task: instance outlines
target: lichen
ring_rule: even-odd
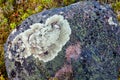
[[[108,20],[109,25],[113,25],[117,26],[117,23],[113,22],[113,20],[111,16]]]
[[[53,16],[47,19],[44,25],[44,23],[36,23],[30,26],[30,29],[27,30],[22,33],[21,33],[15,37],[15,38],[12,42],[12,49],[16,51],[20,56],[20,58],[24,57],[26,58],[32,55],[33,56],[38,59],[44,61],[42,62],[47,62],[55,58],[56,55],[57,57],[58,52],[61,51],[62,48],[70,38],[71,31],[70,26],[68,22],[63,16],[59,15],[53,15]],[[16,45],[17,47],[17,48],[15,47]],[[11,58],[11,57],[12,56],[8,57]],[[9,55],[11,55],[10,53]]]
[[[16,25],[15,23],[11,23],[10,26],[11,29],[13,29],[17,26]]]
[[[40,11],[41,11],[45,9],[49,9],[54,7],[52,6],[56,7],[60,7],[64,5],[64,6],[72,3],[72,0],[71,1],[69,0],[51,0],[52,2],[53,3],[48,2],[50,3],[42,3],[43,0],[21,0],[22,1],[20,2],[20,0],[19,0],[20,3],[20,4],[16,3],[16,1],[14,0],[0,0],[0,23],[1,21],[0,26],[1,26],[0,29],[1,34],[0,38],[0,42],[1,44],[0,46],[3,46],[3,45],[6,41],[7,37],[10,33],[12,30],[11,26],[10,25],[10,24],[15,22],[16,24],[17,25],[21,23],[22,20],[23,22],[22,17],[23,14],[24,16],[24,13],[28,13],[30,15],[34,13],[36,13]],[[111,1],[106,1],[115,5],[113,6],[112,6],[116,13],[119,12],[119,4],[120,2],[118,1],[114,1],[115,0]],[[1,69],[0,67],[0,71],[4,76],[5,77],[6,77],[8,76],[4,73],[6,72],[4,66],[6,65],[2,65]],[[0,55],[1,56],[0,58],[2,61],[3,62],[4,62],[4,58],[2,57],[5,57]],[[105,2],[105,3],[107,2],[103,0],[99,0],[101,2]],[[118,17],[117,15],[119,21],[120,21],[120,17],[118,13]],[[42,10],[41,9],[41,8],[39,8],[39,6],[43,6],[42,7]],[[3,51],[2,47],[1,49],[0,47],[0,51]],[[83,40],[82,38],[85,38],[83,37],[81,38],[79,39]],[[1,70],[5,70],[3,71],[1,72]],[[8,12],[7,13],[7,14],[4,13]],[[15,13],[19,12],[18,13],[18,14]],[[6,18],[7,20],[7,21],[5,20]],[[76,1],[78,0],[74,0]],[[4,9],[5,7],[5,11]],[[20,8],[20,12],[19,10]],[[84,33],[83,35],[85,35]]]

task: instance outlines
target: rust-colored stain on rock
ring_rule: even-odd
[[[64,75],[65,77],[65,74],[74,72],[72,70],[72,66],[70,65],[64,64],[64,66],[59,70],[58,71],[55,75],[55,77],[58,77],[59,78],[63,76]]]
[[[70,60],[72,59],[77,60],[79,56],[81,53],[81,49],[80,42],[75,43],[77,44],[71,45],[66,49],[66,56],[64,57],[66,57],[68,62],[72,61]]]

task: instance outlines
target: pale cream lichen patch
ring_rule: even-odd
[[[46,24],[40,23],[36,23],[30,26],[30,29],[27,30],[22,33],[21,33],[18,35],[16,37],[12,42],[12,47],[14,50],[14,46],[17,45],[18,47],[17,49],[16,47],[16,52],[19,53],[20,58],[21,57],[25,57],[26,58],[32,55],[36,58],[39,58],[37,59],[44,61],[42,62],[47,62],[53,59],[57,56],[59,51],[61,51],[62,48],[70,38],[71,31],[70,26],[68,22],[63,16],[59,15],[53,15],[53,16],[47,19],[45,23]]]
[[[108,20],[109,25],[112,25],[117,26],[117,23],[113,22],[113,20],[111,16]]]

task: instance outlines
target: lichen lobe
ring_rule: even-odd
[[[61,15],[53,15],[53,16],[48,18],[45,23],[46,24],[42,23],[36,23],[30,26],[30,29],[28,29],[25,31],[16,36],[12,43],[12,47],[13,49],[15,45],[19,45],[19,48],[15,50],[18,51],[18,55],[19,53],[21,57],[25,57],[26,58],[32,55],[33,56],[38,59],[44,61],[42,62],[46,62],[50,61],[55,58],[56,55],[57,57],[59,50],[60,52],[62,48],[70,38],[71,31],[70,26],[67,20]]]

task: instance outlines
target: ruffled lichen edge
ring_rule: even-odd
[[[33,56],[38,59],[44,61],[42,62],[46,62],[50,61],[55,58],[62,49],[62,48],[70,38],[71,31],[69,23],[62,15],[54,15],[50,17],[45,21],[47,22],[43,23],[36,23],[32,25],[30,25],[30,28],[21,33],[16,36],[12,42],[12,44],[7,47],[9,47],[8,50],[9,59],[12,59],[13,58],[12,51],[11,53],[9,49],[11,49],[16,52],[16,55],[14,56],[18,56],[19,54],[19,58],[23,58],[24,57],[26,58],[32,55]]]

